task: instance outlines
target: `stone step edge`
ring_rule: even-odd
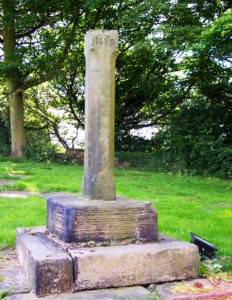
[[[70,290],[101,289],[101,288],[136,285],[153,283],[159,281],[157,278],[149,280],[145,282],[133,281],[125,279],[118,283],[113,284],[110,281],[110,285],[99,283],[105,275],[102,272],[95,281],[89,285],[83,285],[83,280],[89,280],[89,278],[82,278],[81,288],[78,287],[78,281],[73,279],[73,269],[75,270],[76,266],[75,264],[76,260],[75,255],[69,253],[51,240],[46,235],[46,227],[33,227],[31,228],[19,228],[17,234],[17,240],[16,249],[19,261],[27,276],[31,280],[31,284],[33,289],[37,295],[42,296],[54,293],[70,292]],[[163,235],[157,244],[157,242],[148,244],[136,245],[129,245],[133,249],[142,249],[140,248],[154,247],[155,244],[164,249],[160,253],[165,250],[165,244],[170,246],[168,247],[175,250],[175,246],[178,253],[181,253],[181,246],[184,249],[190,249],[190,261],[195,264],[194,268],[191,271],[189,262],[184,264],[185,275],[175,274],[179,270],[175,267],[174,273],[165,275],[161,281],[171,281],[177,279],[193,278],[198,276],[198,265],[199,261],[198,252],[195,245],[185,242],[178,241],[174,239],[167,238],[167,241]],[[77,248],[81,251],[86,250],[87,252],[94,253],[95,249],[104,251],[118,248],[120,251],[124,249],[126,254],[128,251],[128,244],[125,246],[114,246],[90,248]],[[62,268],[57,264],[57,255],[60,251],[65,254],[64,259],[61,264]],[[52,274],[57,274],[58,281],[57,279],[55,284],[54,279],[46,277],[47,273]],[[168,249],[169,257],[169,262],[176,259],[175,254],[173,258]],[[146,264],[148,266],[149,262],[146,257]],[[59,272],[61,268],[66,271]],[[36,257],[38,254],[38,248],[40,257]],[[55,247],[52,251],[50,247]],[[73,252],[69,248],[69,252]],[[46,266],[46,262],[48,262],[48,266]],[[65,273],[65,281],[63,277]],[[185,260],[187,255],[185,254]]]

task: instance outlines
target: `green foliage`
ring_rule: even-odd
[[[229,108],[230,102],[228,98],[228,104],[212,101],[211,103],[206,100],[200,100],[190,103],[183,104],[180,109],[175,111],[168,119],[169,125],[161,129],[155,136],[153,140],[155,153],[162,155],[162,164],[168,164],[172,170],[181,171],[186,170],[200,174],[207,173],[213,174],[225,178],[232,178],[232,112]]]
[[[152,142],[131,136],[131,130],[142,128],[149,125],[158,127],[161,131],[154,139],[154,155],[144,154],[150,159],[133,159],[133,166],[141,166],[149,162],[149,168],[157,170],[201,172],[207,171],[223,177],[231,177],[231,118],[231,12],[229,1],[191,1],[151,0],[139,1],[135,0],[119,1],[69,1],[61,2],[44,0],[37,2],[29,1],[13,2],[3,10],[3,16],[0,20],[0,27],[10,26],[14,29],[17,45],[11,53],[7,53],[8,60],[4,62],[2,55],[0,65],[0,79],[4,82],[10,78],[25,90],[52,78],[52,82],[36,89],[29,89],[25,98],[26,125],[38,127],[47,127],[49,133],[56,136],[63,147],[72,147],[76,137],[72,136],[67,142],[66,130],[61,134],[60,129],[62,121],[66,121],[75,128],[78,135],[78,130],[84,126],[84,57],[83,48],[84,34],[89,28],[119,29],[119,54],[117,59],[116,90],[116,151],[151,151]],[[38,161],[53,159],[52,149],[32,142],[26,149],[27,157],[31,157]],[[0,152],[6,154],[9,141],[9,133],[3,132],[7,142],[1,143],[2,128],[0,123],[0,145],[4,145]],[[11,9],[15,3],[15,11]],[[175,127],[178,131],[175,137]],[[187,111],[188,118],[184,117]],[[9,124],[6,127],[9,132]]]
[[[209,49],[210,54],[216,59],[220,61],[226,61],[230,62],[231,54],[231,49],[232,27],[232,21],[231,23],[232,15],[232,9],[230,8],[223,13],[217,18],[208,26],[202,31],[201,36],[201,40],[198,46],[196,44],[196,48],[203,50],[204,49]]]
[[[10,289],[6,289],[4,290],[0,290],[0,299],[3,299],[7,297],[10,293],[11,292]]]
[[[123,163],[127,162],[130,164],[126,167],[141,168],[149,168],[151,161],[152,157],[153,159],[153,154],[148,152],[144,152],[132,151],[134,152],[128,151],[119,151],[121,152],[116,152],[115,155],[119,162]]]
[[[200,271],[199,269],[200,275],[207,276],[211,276],[216,274],[222,271],[223,267],[218,259],[214,258],[216,259],[211,259],[203,260],[200,264]]]
[[[8,144],[0,144],[0,154],[3,156],[9,156],[11,151],[10,145]]]
[[[8,156],[10,153],[10,129],[9,118],[8,105],[6,101],[2,100],[1,102],[0,111],[0,154],[6,156]],[[1,92],[1,87],[0,89],[0,94]]]
[[[124,136],[122,131],[121,134],[116,136],[115,141],[115,150],[118,152],[122,151],[125,152],[125,151],[130,152],[140,152],[151,151],[152,143],[152,141],[148,139],[142,138],[144,137],[135,136],[126,133]],[[133,155],[133,154],[134,153],[130,154]]]
[[[219,259],[220,264],[223,266],[223,271],[227,272],[231,270],[232,270],[232,257],[230,256],[220,256]]]
[[[70,34],[72,25],[72,19],[75,18],[74,13],[76,5],[73,1],[59,3],[55,1],[39,1],[40,3],[33,1],[12,1],[5,7],[3,2],[0,2],[0,7],[3,13],[0,22],[1,28],[10,27],[15,32],[14,36],[17,41],[17,46],[9,53],[5,53],[9,59],[0,61],[1,79],[5,80],[10,78],[16,85],[28,83],[28,77],[33,77],[32,81],[37,80],[46,74],[58,61],[64,53],[64,46],[70,38]],[[48,68],[48,62],[50,62],[50,66]]]
[[[232,178],[232,147],[226,147],[220,142],[207,141],[207,136],[201,136],[198,141],[191,139],[184,144],[180,142],[177,136],[171,137],[167,141],[167,137],[161,142],[161,134],[153,140],[164,143],[161,149],[150,152],[137,152],[124,151],[116,152],[116,157],[122,167],[131,168],[140,168],[157,172],[169,172],[187,174],[185,173],[194,174],[209,174],[223,178]]]
[[[52,144],[51,143],[50,139],[46,132],[42,131],[43,132],[29,132],[27,136],[28,140],[28,143],[24,150],[24,154],[26,158],[30,159],[36,162],[50,162],[56,160],[57,156],[56,151],[56,147]]]

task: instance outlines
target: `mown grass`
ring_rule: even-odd
[[[232,257],[232,182],[210,177],[201,177],[185,175],[157,173],[135,170],[116,169],[117,194],[139,199],[151,201],[158,210],[160,232],[165,233],[183,240],[190,240],[189,230],[201,236],[215,244],[220,250],[220,255],[227,255]],[[83,172],[83,168],[79,166],[71,166],[56,164],[42,164],[29,162],[17,163],[10,161],[0,163],[0,178],[5,178],[19,174],[31,175],[29,177],[18,179],[16,183],[7,187],[13,189],[35,190],[43,192],[50,191],[66,191],[80,193]],[[27,199],[18,199],[0,198],[0,247],[7,246],[13,246],[15,242],[15,232],[17,227],[24,226],[44,225],[46,217],[46,201],[38,196],[34,196]],[[229,267],[232,269],[232,262]]]

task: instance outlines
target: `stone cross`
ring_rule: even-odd
[[[91,30],[86,33],[85,42],[86,74],[85,85],[85,150],[84,169],[83,192],[83,196],[88,199],[93,199],[112,200],[116,199],[116,192],[114,174],[114,134],[115,112],[115,63],[117,54],[118,42],[118,32],[115,30],[108,31],[102,30]]]

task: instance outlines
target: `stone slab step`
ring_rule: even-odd
[[[17,235],[16,251],[19,262],[31,285],[31,287],[37,295],[42,296],[49,294],[69,292],[73,289],[73,266],[71,258],[62,248],[57,245],[44,234],[44,230],[37,228],[36,233],[33,231],[29,231],[25,232],[22,228],[18,230]]]
[[[0,185],[7,185],[15,183],[16,181],[12,179],[13,180],[7,179],[0,179]]]
[[[74,263],[74,291],[90,289],[148,284],[152,283],[179,280],[187,278],[196,278],[198,275],[198,270],[199,256],[197,247],[189,243],[180,241],[168,242],[164,241],[162,242],[158,241],[157,243],[153,243],[137,245],[130,245],[116,246],[73,249],[68,249]]]
[[[0,197],[15,198],[27,198],[31,196],[36,195],[40,196],[44,198],[48,198],[53,197],[51,198],[58,197],[68,197],[72,196],[73,197],[77,195],[75,193],[61,192],[49,192],[41,193],[41,194],[35,191],[18,191],[6,190],[2,190],[4,191],[0,191]],[[12,184],[16,182],[13,180],[0,180],[0,185]]]
[[[8,176],[15,178],[22,179],[29,178],[30,176],[31,175],[24,174],[12,173],[8,173]]]
[[[27,198],[34,195],[40,195],[36,192],[28,191],[16,191],[8,190],[4,190],[0,192],[0,197],[15,198]]]
[[[72,243],[68,250],[69,254],[48,238],[45,228],[41,228],[19,229],[17,236],[17,252],[19,261],[36,294],[41,296],[54,293],[68,292],[71,288],[74,282],[74,291],[78,291],[92,289],[101,289],[111,287],[130,286],[148,284],[158,282],[163,282],[198,277],[199,254],[197,246],[186,242],[178,241],[162,237],[156,242],[144,244],[136,244],[116,246],[83,248],[75,247]]]
[[[140,286],[136,286],[132,287],[115,289],[95,290],[82,292],[72,293],[45,297],[42,299],[50,300],[145,300],[154,299],[151,293],[146,289]],[[29,293],[31,294],[18,295],[14,295],[7,297],[7,300],[35,300],[40,299],[35,294]]]

